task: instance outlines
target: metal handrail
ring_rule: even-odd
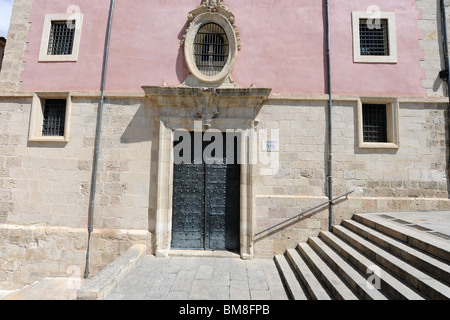
[[[254,238],[255,237],[279,226],[297,218],[303,215],[321,207],[331,203],[344,197],[348,197],[348,195],[352,194],[356,190],[353,190],[335,198],[327,201],[321,204],[307,210],[297,215],[287,219],[282,222],[279,223],[255,234]]]

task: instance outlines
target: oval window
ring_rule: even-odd
[[[195,62],[198,69],[203,75],[210,76],[214,76],[218,74],[222,71],[228,60],[229,52],[229,43],[228,38],[223,28],[217,24],[213,23],[207,23],[200,28],[195,37],[194,44],[194,52]]]

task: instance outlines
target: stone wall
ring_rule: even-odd
[[[33,0],[15,0],[12,13],[10,27],[8,33],[8,40],[3,61],[2,71],[0,73],[0,92],[4,92],[20,90],[21,84],[21,74],[25,67],[24,55],[28,45],[27,42],[27,38],[30,27],[30,17],[32,4]]]
[[[422,81],[423,87],[427,89],[427,93],[429,97],[440,97],[448,95],[446,83],[439,76],[439,72],[445,69],[445,62],[442,54],[443,44],[443,37],[440,7],[440,0],[416,0],[416,5],[419,10],[421,10],[421,17],[418,22],[419,27],[423,34],[423,38],[419,41],[419,45],[425,54],[422,62],[421,60],[421,66],[426,74],[426,78]],[[450,33],[450,4],[446,3],[447,23],[448,30]]]
[[[72,110],[69,115],[71,132],[68,143],[32,142],[28,139],[33,98],[33,94],[20,92],[20,78],[23,70],[32,0],[16,0],[0,80],[0,133],[0,287],[14,288],[50,275],[61,276],[84,272],[95,135],[99,97],[93,93],[76,93],[72,95]],[[430,99],[400,98],[398,116],[399,149],[360,149],[357,140],[357,97],[336,97],[333,108],[334,196],[354,190],[352,195],[336,204],[334,222],[338,223],[356,213],[375,211],[403,211],[450,210],[448,178],[448,141],[446,87],[438,74],[443,68],[440,52],[441,38],[437,0],[417,0],[417,7],[423,14],[418,23],[424,37],[418,42],[425,55],[421,65],[426,74],[423,84]],[[105,105],[100,145],[99,164],[91,257],[91,274],[94,274],[135,243],[147,243],[150,252],[154,252],[157,227],[157,199],[158,177],[166,176],[167,172],[158,172],[160,131],[157,108],[141,94],[126,94],[110,93]],[[255,198],[254,215],[244,222],[258,232],[327,200],[326,165],[326,113],[327,97],[319,95],[271,95],[256,116],[259,131],[278,132],[278,149],[266,155],[277,156],[276,166],[267,171],[265,165],[257,164],[251,188]],[[253,249],[256,257],[271,257],[328,228],[328,209],[320,208],[297,220],[257,237]],[[236,121],[244,112],[234,105],[233,110],[220,116]],[[186,108],[180,102],[179,110],[182,115]]]
[[[333,112],[333,195],[337,196],[354,190],[347,200],[343,199],[335,207],[334,223],[339,223],[357,213],[375,211],[403,211],[448,210],[450,206],[448,199],[448,182],[447,165],[448,161],[447,104],[416,102],[400,99],[398,116],[399,130],[399,149],[359,149],[357,134],[357,101],[349,97],[334,101]],[[256,180],[256,226],[257,232],[276,224],[286,219],[327,201],[326,160],[326,101],[296,100],[273,100],[263,107],[258,117],[261,121],[259,129],[267,130],[279,129],[279,168],[274,175],[257,175]],[[293,247],[300,241],[305,241],[311,236],[317,235],[319,231],[328,229],[328,208],[324,207],[264,234],[255,239],[255,254],[263,256],[270,256],[283,253],[286,248]]]
[[[341,194],[356,189],[355,195],[367,197],[411,197],[444,198],[448,196],[447,176],[446,172],[447,162],[446,118],[447,104],[400,103],[399,112],[399,149],[360,149],[358,145],[356,112],[357,101],[336,101],[333,107],[333,145],[335,194]],[[256,182],[257,194],[284,195],[300,195],[321,196],[325,194],[326,124],[326,101],[295,101],[287,102],[274,100],[263,108],[259,116],[261,123],[260,129],[279,129],[280,162],[278,171],[272,176],[262,175],[258,176]]]
[[[77,266],[83,273],[87,242],[87,229],[98,98],[72,97],[71,136],[67,144],[29,142],[28,137],[32,99],[26,96],[20,97],[0,97],[0,257],[0,283],[26,284],[46,275],[64,275],[69,266]],[[104,111],[94,221],[94,234],[92,242],[91,271],[93,275],[134,243],[145,243],[151,248],[151,236],[149,232],[149,213],[150,189],[151,135],[149,123],[151,116],[140,99],[107,99]]]
[[[68,277],[74,281],[80,278],[84,277],[88,234],[86,229],[43,226],[31,226],[7,224],[0,224],[0,287],[4,290],[12,290],[17,289],[46,277]],[[91,241],[89,271],[89,277],[93,276],[136,243],[146,244],[151,241],[149,233],[144,231],[102,229],[93,231]]]
[[[26,284],[46,275],[62,275],[75,266],[83,273],[86,250],[88,215],[98,98],[94,96],[72,95],[71,132],[68,144],[29,142],[28,137],[32,97],[25,94],[0,98],[0,248],[2,257],[0,283]],[[353,194],[335,205],[335,224],[350,217],[355,213],[377,211],[449,210],[447,177],[448,145],[446,122],[447,104],[400,98],[399,111],[399,149],[359,149],[357,141],[357,123],[356,116],[358,101],[357,97],[337,97],[333,109],[334,167],[334,196],[354,190]],[[106,99],[100,145],[98,181],[94,217],[94,236],[92,242],[92,275],[134,243],[146,243],[151,253],[155,250],[158,175],[166,173],[158,173],[159,125],[157,109],[142,96],[124,95]],[[266,130],[268,139],[278,139],[278,150],[273,153],[277,161],[268,174],[263,163],[256,164],[253,191],[255,197],[254,214],[249,221],[254,227],[255,233],[317,205],[327,200],[326,172],[326,101],[323,97],[273,96],[263,106],[257,115],[259,133]],[[328,228],[328,211],[326,207],[316,210],[299,219],[256,238],[254,244],[254,257],[269,257],[284,251]]]
[[[283,254],[287,248],[295,248],[298,243],[307,241],[309,237],[316,236],[322,231],[328,230],[329,224],[328,220],[329,214],[327,207],[322,207],[269,231],[255,237],[254,243],[255,257],[270,258],[275,254]],[[337,201],[334,207],[334,223],[339,224],[345,219],[351,219],[354,214],[370,212],[387,212],[450,211],[450,201],[445,198],[422,198],[390,197],[357,197],[349,195],[348,199]],[[261,196],[256,196],[257,215],[256,219],[257,231],[265,229],[327,201],[328,197],[284,196]]]
[[[56,142],[28,142],[28,131],[30,120],[31,98],[5,98],[0,100],[0,145],[2,151],[0,158],[2,165],[0,190],[2,194],[2,214],[0,223],[9,223],[29,225],[36,224],[79,228],[86,227],[90,192],[98,100],[86,98],[72,98],[72,112],[70,116],[71,136],[67,144]],[[139,100],[106,102],[104,111],[98,171],[95,226],[101,228],[148,229],[148,219],[151,148],[151,133],[147,122],[150,116]]]

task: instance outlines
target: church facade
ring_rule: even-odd
[[[450,210],[448,168],[448,60],[444,10],[436,0],[373,1],[221,0],[50,1],[15,0],[0,80],[0,285],[12,287],[29,283],[48,275],[84,274],[88,255],[91,275],[96,273],[135,243],[147,244],[149,253],[161,256],[191,252],[230,251],[245,259],[274,256],[357,213],[372,212]],[[302,212],[306,214],[286,222]]]

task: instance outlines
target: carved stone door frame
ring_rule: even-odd
[[[168,256],[170,252],[172,236],[172,210],[173,188],[173,175],[174,161],[173,156],[174,132],[180,129],[191,131],[207,130],[211,128],[224,132],[228,130],[233,130],[240,135],[241,148],[240,207],[240,255],[242,259],[252,259],[254,255],[253,250],[253,236],[255,232],[255,196],[253,187],[255,179],[257,144],[251,139],[256,139],[254,134],[258,122],[256,116],[262,103],[269,95],[271,90],[254,88],[242,89],[213,89],[178,87],[143,87],[147,97],[155,107],[159,108],[159,136],[157,198],[155,238],[155,255],[160,256]]]

